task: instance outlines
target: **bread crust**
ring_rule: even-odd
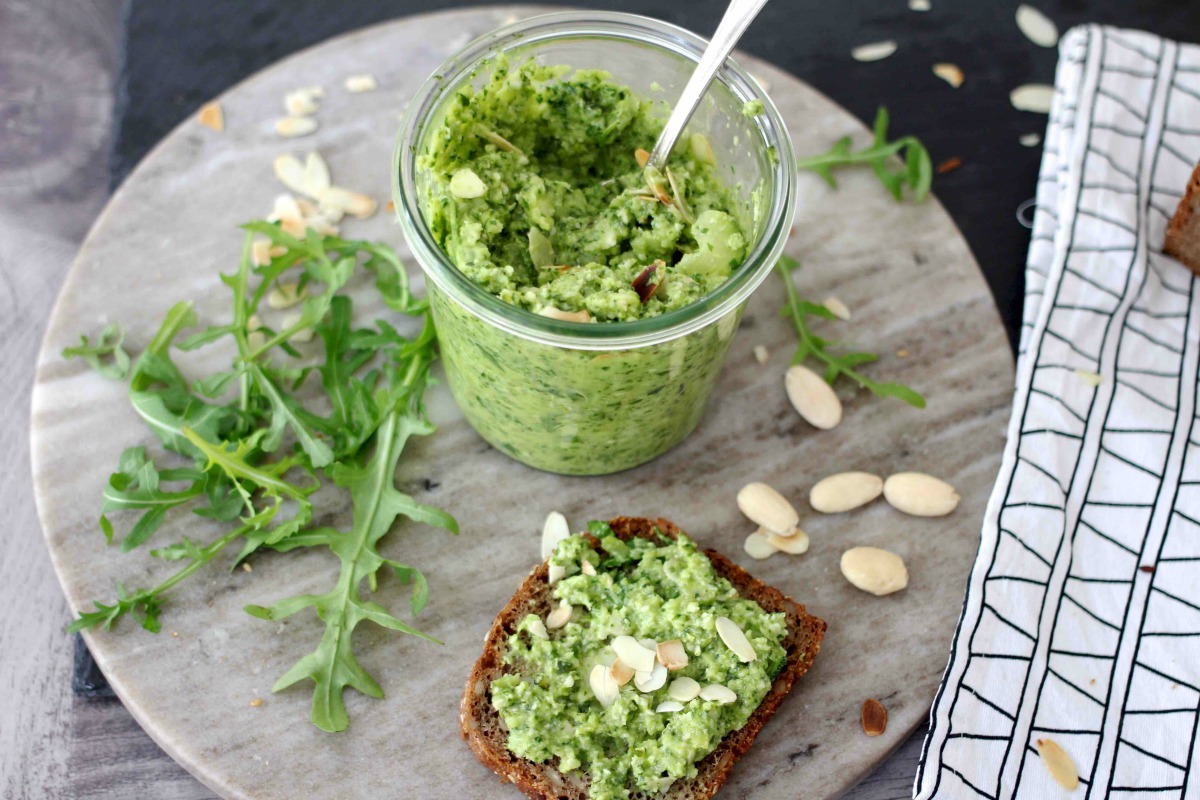
[[[1196,274],[1200,274],[1200,231],[1196,224],[1196,218],[1200,209],[1200,165],[1197,165],[1188,182],[1184,195],[1181,199],[1174,214],[1167,227],[1163,252],[1176,258]]]
[[[548,580],[548,565],[544,561],[529,574],[497,617],[486,638],[483,653],[472,669],[460,705],[460,723],[463,737],[479,761],[534,800],[582,800],[588,797],[587,783],[559,772],[553,765],[536,763],[516,756],[507,749],[503,725],[490,700],[490,680],[504,672],[502,657],[507,640],[521,619],[530,612],[543,616],[552,609]],[[748,751],[762,727],[772,717],[796,681],[807,671],[819,651],[827,623],[807,613],[804,606],[759,580],[715,550],[703,550],[718,574],[730,581],[742,597],[753,599],[768,612],[783,612],[786,616],[788,634],[783,644],[787,654],[786,663],[763,700],[743,727],[727,735],[713,752],[697,763],[698,776],[687,781],[678,781],[669,791],[669,796],[685,796],[690,800],[704,800],[713,796],[728,777],[738,759]],[[670,520],[620,517],[609,521],[615,535],[622,540],[652,537],[654,529],[673,539],[680,531]]]

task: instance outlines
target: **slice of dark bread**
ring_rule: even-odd
[[[486,638],[483,653],[472,670],[460,704],[460,723],[463,736],[479,761],[534,800],[582,800],[589,796],[586,777],[561,773],[551,764],[536,763],[515,755],[506,748],[507,730],[490,699],[490,682],[507,671],[503,659],[508,639],[522,618],[531,613],[543,617],[555,607],[548,582],[548,565],[544,561],[526,578],[497,617]],[[729,580],[742,597],[754,600],[766,611],[786,613],[787,636],[783,643],[788,660],[764,699],[743,727],[727,735],[715,750],[697,764],[698,774],[694,779],[678,781],[658,797],[674,800],[705,800],[712,797],[725,781],[737,760],[750,748],[760,730],[772,716],[797,679],[807,671],[819,651],[827,623],[806,613],[804,607],[774,588],[758,580],[717,551],[703,550],[719,575]],[[674,539],[680,530],[669,520],[620,517],[609,522],[616,536],[624,541],[636,537],[653,538],[655,531]],[[648,797],[635,792],[633,798]]]
[[[1200,165],[1198,165],[1190,178],[1176,211],[1167,228],[1164,245],[1164,252],[1175,257],[1196,274],[1200,274]]]

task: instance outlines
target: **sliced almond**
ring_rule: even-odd
[[[302,197],[296,199],[297,206],[300,210],[303,218],[307,219],[317,215],[320,212],[317,205],[316,205],[311,201]]]
[[[673,713],[682,711],[684,707],[681,702],[674,700],[667,700],[660,703],[656,708],[656,713]]]
[[[752,482],[741,488],[737,495],[737,505],[744,515],[760,526],[776,533],[790,533],[799,523],[799,515],[792,505],[775,489],[763,482]]]
[[[636,674],[634,669],[619,659],[616,659],[609,668],[612,679],[616,682],[618,686],[623,686],[630,682]]]
[[[379,87],[374,75],[366,73],[348,76],[345,80],[344,85],[347,91],[354,93],[361,93],[373,91]]]
[[[246,327],[246,331],[251,332],[256,331],[262,327],[262,319],[256,314],[251,314],[247,320]]]
[[[807,552],[810,545],[809,537],[804,531],[797,529],[791,536],[785,536],[771,533],[766,536],[767,544],[778,551],[793,555],[799,555]]]
[[[1041,143],[1041,134],[1035,132],[1022,135],[1019,139],[1019,143],[1023,146],[1028,147],[1035,147]]]
[[[768,558],[775,554],[778,551],[768,541],[768,535],[761,532],[766,529],[761,529],[748,535],[744,543],[744,551],[754,559],[761,560]]]
[[[488,188],[475,172],[468,168],[462,168],[455,171],[450,180],[449,185],[450,192],[456,197],[463,199],[473,199],[483,196]]]
[[[286,93],[284,100],[284,105],[288,114],[293,117],[306,117],[315,114],[318,110],[318,95],[310,88],[305,88]]]
[[[266,343],[266,337],[260,330],[252,330],[247,335],[247,346],[252,351],[259,351]]]
[[[253,266],[264,266],[270,263],[272,246],[269,239],[258,239],[253,242],[251,250],[252,262]]]
[[[1051,108],[1054,94],[1054,87],[1044,84],[1026,84],[1017,87],[1010,92],[1010,102],[1015,109],[1036,113],[1049,113]]]
[[[304,194],[320,200],[323,192],[331,188],[331,177],[329,167],[321,155],[314,150],[308,154],[305,161]]]
[[[566,568],[563,566],[555,564],[550,564],[548,567],[548,584],[553,585],[566,576]]]
[[[1041,47],[1051,48],[1057,45],[1059,38],[1059,33],[1056,24],[1041,11],[1027,4],[1021,4],[1017,9],[1015,17],[1018,28],[1032,43]]]
[[[699,161],[712,166],[716,166],[716,158],[710,141],[706,135],[702,133],[694,133],[689,138],[691,152],[694,158]]]
[[[199,124],[216,132],[223,132],[224,128],[223,110],[217,101],[212,101],[201,106],[197,113],[197,120]]]
[[[546,627],[551,630],[562,628],[569,622],[573,613],[573,608],[569,603],[562,601],[558,607],[547,615],[546,620]]]
[[[883,493],[884,481],[878,476],[864,472],[851,471],[828,476],[820,480],[810,491],[809,502],[813,509],[822,513],[841,513],[861,507],[873,501]]]
[[[886,729],[887,723],[887,712],[883,705],[873,698],[868,698],[863,704],[861,712],[861,723],[865,734],[870,737],[880,736]]]
[[[650,159],[650,152],[638,147],[634,152],[634,156],[638,166],[644,168]]]
[[[287,218],[296,219],[302,219],[304,215],[295,197],[289,194],[281,194],[276,196],[274,201],[272,210],[267,217],[268,221],[273,222],[280,221]]]
[[[668,688],[668,696],[671,698],[680,702],[688,702],[698,696],[701,690],[700,684],[692,678],[686,676],[682,676],[673,680]]]
[[[677,639],[667,641],[659,643],[656,648],[657,661],[670,671],[674,671],[685,668],[690,661],[681,641]]]
[[[275,159],[273,164],[275,177],[287,188],[293,192],[300,194],[308,194],[305,167],[297,158],[291,155],[281,155]]]
[[[612,640],[612,646],[618,658],[640,672],[648,672],[652,670],[656,661],[656,652],[643,646],[634,637],[626,635],[619,635]]]
[[[836,427],[842,419],[842,403],[832,388],[821,376],[801,365],[794,365],[785,372],[785,388],[790,401],[797,412],[810,424],[819,429],[826,430]]]
[[[295,217],[285,217],[278,220],[281,229],[295,238],[304,239],[308,228],[303,218]]]
[[[719,637],[738,657],[741,662],[746,663],[757,660],[756,652],[743,631],[737,624],[727,617],[721,616],[715,620],[715,627]]]
[[[547,560],[552,556],[559,543],[571,535],[569,525],[564,515],[556,511],[551,511],[544,522],[541,543],[541,554],[542,560]]]
[[[698,696],[700,699],[714,701],[720,704],[728,704],[736,701],[737,696],[731,689],[719,684],[710,684],[705,686],[699,691]]]
[[[1093,388],[1099,387],[1103,381],[1103,377],[1097,373],[1080,369],[1075,369],[1075,375],[1087,385]]]
[[[840,319],[845,321],[851,319],[851,312],[844,302],[836,297],[832,296],[825,299],[822,304],[824,307]]]
[[[769,359],[769,350],[762,344],[754,346],[753,350],[753,354],[756,361],[760,364],[766,364]]]
[[[547,306],[536,313],[539,315],[563,321],[586,323],[591,321],[591,316],[586,310],[574,311],[575,312],[561,310],[552,306]]]
[[[1038,738],[1036,742],[1036,748],[1043,763],[1053,779],[1061,786],[1068,790],[1075,790],[1080,782],[1077,768],[1071,756],[1054,740],[1047,738]]]
[[[350,214],[356,218],[363,219],[370,217],[377,211],[378,205],[377,201],[368,195],[335,186],[329,186],[318,195],[320,209],[331,209]]]
[[[307,290],[300,287],[297,282],[281,282],[267,295],[267,303],[270,308],[278,310],[290,308],[303,301],[307,294]]]
[[[634,676],[634,683],[637,689],[644,693],[650,693],[656,691],[664,686],[666,682],[668,671],[661,663],[655,662],[651,670],[647,671],[637,671]]]
[[[608,667],[598,663],[592,669],[589,676],[589,683],[593,693],[602,706],[607,709],[616,701],[619,695],[620,687],[613,678]]]
[[[899,511],[915,516],[928,517],[944,516],[954,511],[961,499],[951,484],[932,476],[916,472],[906,472],[889,476],[884,483],[883,490],[886,501]]]
[[[597,573],[595,568],[590,561],[584,560],[580,566],[581,572],[585,575],[594,577]]]
[[[892,55],[897,50],[897,44],[895,40],[886,40],[862,45],[852,48],[851,57],[855,60],[861,62],[872,62],[884,59]]]
[[[529,634],[534,637],[549,640],[549,635],[547,629],[544,623],[540,618],[535,617],[526,624],[526,629]]]
[[[296,116],[290,116],[277,120],[274,126],[277,134],[285,138],[294,138],[304,136],[312,133],[319,127],[316,119],[312,117]]]
[[[933,73],[954,88],[959,88],[963,83],[965,78],[962,70],[957,64],[946,62],[935,63],[932,68]]]
[[[930,0],[909,0],[908,5],[909,9],[915,12],[927,12],[931,10],[931,4]]]
[[[306,327],[298,330],[288,338],[289,342],[297,344],[307,343],[313,339],[315,334],[314,330],[310,327]],[[300,313],[293,313],[285,316],[281,321],[281,329],[286,330],[300,323],[302,316]]]
[[[889,551],[878,548],[861,546],[849,549],[843,553],[840,564],[843,574],[852,585],[859,589],[878,596],[882,596],[904,589],[908,582],[907,570],[901,557]]]

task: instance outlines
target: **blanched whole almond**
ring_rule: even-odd
[[[608,667],[598,663],[592,669],[589,676],[589,683],[593,693],[604,708],[608,708],[615,702],[619,695],[620,687],[613,678]]]
[[[792,505],[776,490],[765,483],[753,482],[743,487],[737,494],[737,503],[740,510],[752,521],[769,531],[786,535],[796,528],[799,523],[799,515]]]
[[[610,674],[614,681],[620,686],[626,685],[635,675],[635,671],[621,660],[617,658],[610,667]]]
[[[1047,738],[1038,738],[1036,742],[1036,748],[1043,763],[1053,779],[1061,786],[1068,790],[1074,790],[1078,785],[1079,781],[1078,770],[1071,756],[1054,740]]]
[[[569,603],[562,601],[558,608],[548,614],[546,618],[546,627],[552,630],[564,627],[570,620],[573,612],[573,608]]]
[[[689,662],[688,656],[680,640],[676,639],[658,643],[656,650],[658,662],[669,670],[674,671],[685,668]]]
[[[794,365],[785,372],[785,388],[790,402],[802,418],[818,429],[827,430],[836,427],[842,419],[842,403],[832,388],[821,376],[801,365]]]
[[[536,617],[527,623],[526,628],[529,634],[533,637],[544,639],[549,639],[549,635],[545,625],[541,619]]]
[[[672,681],[668,689],[668,696],[673,699],[682,702],[688,702],[696,697],[700,694],[701,688],[700,684],[692,678],[686,676],[682,676]]]
[[[845,551],[841,558],[841,570],[849,582],[859,589],[878,596],[889,594],[903,589],[907,586],[908,578],[906,567],[900,556],[880,548],[860,546]]]
[[[619,635],[612,640],[612,647],[618,658],[638,672],[651,672],[656,662],[656,651],[642,646],[634,637],[626,635]]]
[[[767,544],[778,551],[793,555],[803,554],[808,551],[810,544],[809,535],[797,528],[791,536],[784,536],[772,533],[765,536]]]
[[[878,736],[885,732],[887,724],[887,712],[885,707],[875,699],[870,698],[863,702],[861,713],[861,723],[865,734],[870,737]]]
[[[721,616],[716,619],[715,625],[717,633],[721,639],[738,657],[741,662],[746,663],[757,659],[756,652],[741,628],[729,618]]]
[[[668,674],[666,667],[656,661],[650,671],[639,671],[634,674],[634,683],[637,689],[644,693],[650,693],[656,691],[665,685]]]
[[[681,702],[674,700],[667,700],[660,703],[656,708],[656,713],[675,713],[683,710],[683,706]]]
[[[736,701],[737,695],[731,690],[723,685],[715,684],[703,686],[698,695],[700,699],[714,701],[720,704],[728,704]]]
[[[744,551],[753,558],[760,560],[768,558],[776,553],[777,549],[770,544],[768,540],[768,533],[763,532],[767,529],[762,528],[748,535],[744,543]]]
[[[906,472],[889,476],[884,483],[883,490],[886,501],[899,511],[915,516],[928,517],[944,516],[954,511],[961,499],[951,484],[932,476],[915,472]]]
[[[812,509],[822,513],[839,513],[855,509],[873,501],[883,493],[884,481],[878,476],[864,472],[850,471],[825,477],[812,487],[809,498]]]
[[[570,530],[567,520],[560,512],[552,511],[548,515],[544,523],[541,544],[541,554],[543,562],[551,557],[559,543],[570,536]]]

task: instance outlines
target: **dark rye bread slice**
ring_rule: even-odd
[[[1174,215],[1167,228],[1164,245],[1164,252],[1176,258],[1195,273],[1200,274],[1200,165],[1198,165],[1191,176]]]
[[[516,756],[506,749],[507,730],[490,700],[490,682],[507,671],[502,661],[507,640],[521,619],[531,612],[543,617],[554,607],[549,589],[547,563],[543,562],[526,578],[497,617],[486,638],[483,653],[472,670],[460,704],[460,722],[463,737],[479,761],[534,800],[582,800],[589,796],[586,779],[560,773],[552,764],[540,764]],[[634,798],[655,797],[670,800],[705,800],[712,797],[725,781],[737,760],[751,747],[759,731],[773,715],[798,678],[808,670],[819,650],[827,623],[806,613],[804,607],[774,588],[758,580],[718,552],[709,549],[703,550],[719,575],[729,580],[742,597],[752,599],[767,611],[786,613],[788,634],[784,644],[788,659],[765,698],[743,727],[727,735],[715,750],[697,764],[698,774],[694,779],[678,781],[664,794],[650,796],[634,793]],[[609,522],[616,536],[625,541],[635,537],[652,538],[655,529],[673,539],[680,530],[669,520],[621,517]]]

